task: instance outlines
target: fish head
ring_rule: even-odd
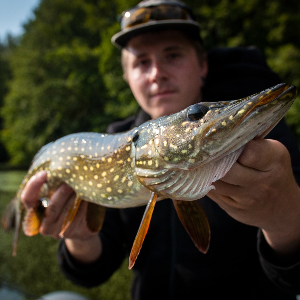
[[[137,168],[151,171],[156,170],[176,168],[187,170],[193,168],[198,167],[222,156],[232,152],[239,148],[255,137],[263,137],[274,127],[285,114],[293,102],[296,96],[296,88],[287,84],[280,84],[256,94],[238,100],[214,102],[202,102],[192,105],[181,111],[172,115],[152,120],[142,125],[136,130],[135,147],[135,162]]]
[[[207,113],[203,118],[204,128],[199,128],[199,132],[205,130],[205,135],[196,133],[200,138],[195,138],[196,144],[194,149],[200,149],[199,153],[194,152],[195,158],[199,165],[208,163],[212,160],[217,159],[235,151],[254,138],[263,138],[269,133],[284,116],[292,104],[297,94],[296,87],[285,84],[280,84],[256,94],[237,100],[212,103],[207,103],[209,109]]]

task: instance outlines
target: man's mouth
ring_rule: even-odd
[[[160,90],[162,91],[158,91],[154,93],[151,93],[151,97],[154,98],[156,98],[167,97],[172,95],[176,92],[173,90]]]

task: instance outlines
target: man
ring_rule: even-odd
[[[132,290],[132,299],[216,299],[220,298],[241,299],[295,299],[295,295],[300,292],[300,191],[296,179],[300,182],[300,166],[298,149],[285,125],[282,121],[270,135],[271,139],[250,141],[239,158],[227,175],[214,184],[216,188],[200,201],[209,219],[212,235],[210,249],[206,255],[200,253],[193,244],[178,219],[171,202],[166,200],[157,203],[146,240],[134,267],[134,279]],[[114,132],[127,130],[148,120],[173,113],[202,100],[222,100],[239,98],[276,84],[281,81],[265,64],[259,53],[254,49],[218,50],[210,53],[207,61],[199,34],[199,24],[195,22],[189,9],[181,2],[173,0],[165,1],[150,0],[143,1],[123,15],[122,30],[112,38],[113,43],[122,49],[122,60],[125,78],[142,110],[137,116],[111,125],[107,131]],[[83,204],[70,228],[65,233],[65,238],[61,241],[59,251],[59,263],[64,273],[75,283],[90,287],[104,282],[118,268],[130,249],[144,211],[144,207],[119,210],[109,208],[101,234],[90,233],[86,227],[84,217],[87,205]],[[52,197],[39,233],[58,237],[65,214],[74,199],[74,192],[69,186],[63,184]],[[27,209],[37,204],[40,187],[46,180],[46,172],[41,172],[27,184],[22,197]]]

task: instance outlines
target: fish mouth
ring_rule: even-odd
[[[289,106],[293,103],[290,103],[289,99],[293,98],[297,93],[297,88],[294,86],[290,86],[283,84],[279,88],[279,89],[274,91],[273,94],[274,96],[274,93],[278,93],[278,94],[273,100],[268,94],[267,98],[262,100],[260,105],[264,105],[272,102],[276,102],[279,99],[284,102],[284,98],[287,98],[285,105],[282,105],[281,109],[285,106]],[[281,119],[280,117],[279,120],[267,128],[261,133],[254,138],[255,139],[263,139],[278,123]]]
[[[290,106],[291,104],[290,99],[294,97],[297,92],[297,90],[295,86],[288,85],[284,83],[283,83],[274,87],[267,91],[265,95],[263,95],[258,98],[258,102],[247,112],[241,120],[236,126],[245,121],[248,116],[252,114],[255,110],[259,110],[261,106],[262,107],[273,103],[276,104],[278,100],[279,101],[283,104],[279,107],[281,111],[286,106]],[[281,117],[279,117],[277,121],[273,121],[272,125],[266,128],[265,130],[255,137],[255,139],[260,139],[265,137],[278,123],[281,119]]]
[[[267,104],[274,101],[278,100],[279,96],[281,99],[283,95],[284,97],[284,94],[288,93],[292,90],[297,89],[293,86],[291,86],[284,83],[282,83],[269,90],[266,94],[266,95],[261,96],[259,100],[260,100],[257,104],[257,106],[259,106]]]
[[[260,107],[262,107],[271,103],[274,103],[280,99],[281,102],[284,102],[284,98],[288,96],[290,92],[291,94],[289,98],[290,99],[296,92],[296,88],[293,86],[288,85],[284,83],[282,83],[266,91],[263,95],[259,96],[260,93],[256,96],[260,98],[258,98],[255,103],[240,120],[236,125],[237,126],[239,125],[246,120],[249,115],[250,115],[256,110],[260,109]],[[287,103],[289,102],[288,100]]]

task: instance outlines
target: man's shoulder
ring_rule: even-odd
[[[138,126],[147,121],[150,120],[150,116],[145,112],[141,109],[140,108],[139,112],[134,115],[122,120],[116,121],[108,125],[107,129],[107,133],[112,133],[123,132],[131,129]]]
[[[261,91],[282,82],[279,76],[275,72],[270,69],[262,52],[257,47],[236,47],[232,48],[215,48],[208,52],[208,58],[209,70],[204,91],[204,98],[214,101],[238,99]]]
[[[107,133],[112,133],[121,132],[129,130],[132,126],[134,122],[135,118],[135,116],[131,116],[127,118],[122,120],[116,121],[108,125],[107,129]]]
[[[246,64],[244,63],[258,65],[265,67],[268,67],[266,61],[265,57],[261,51],[257,47],[253,46],[247,47],[236,47],[228,48],[226,47],[214,48],[208,52],[208,58],[211,70],[219,67],[224,66],[235,64],[241,64],[239,63]]]

